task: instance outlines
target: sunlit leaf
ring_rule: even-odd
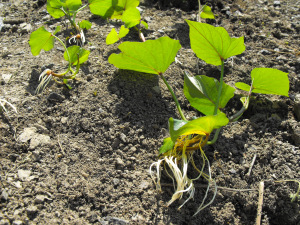
[[[87,61],[88,57],[90,53],[90,51],[84,49],[76,45],[74,45],[67,48],[68,50],[72,65],[77,65],[78,63],[78,58],[79,60],[79,64],[81,64]],[[64,59],[67,61],[69,61],[68,56],[66,50],[64,53]]]
[[[165,138],[163,142],[163,145],[160,147],[159,152],[161,154],[165,153],[172,149],[173,149],[174,145],[174,143],[171,138],[172,137],[167,137],[169,138]]]
[[[109,45],[114,43],[118,41],[122,38],[126,36],[128,34],[129,30],[129,29],[126,28],[122,25],[120,29],[119,34],[116,32],[115,28],[112,28],[111,32],[110,32],[106,38],[106,44]]]
[[[227,32],[223,27],[215,27],[211,25],[192,21],[186,20],[190,28],[190,37],[191,47],[198,57],[203,60],[207,63],[214,65],[221,65],[221,61],[233,56],[240,54],[245,50],[244,37],[236,38],[231,38]]]
[[[283,72],[279,70],[270,68],[256,68],[251,71],[251,79],[253,83],[252,86],[252,93],[270,94],[287,96],[288,97],[289,88],[289,84],[288,73]],[[236,87],[242,90],[248,91],[250,90],[250,86],[244,83],[240,82],[239,82],[235,84]]]
[[[206,19],[215,19],[213,12],[211,11],[211,7],[210,7],[206,5],[203,7],[200,17],[201,15],[201,18]]]
[[[214,130],[226,125],[229,121],[225,114],[224,113],[220,113],[220,114],[201,117],[197,119],[188,122],[184,121],[181,123],[176,120],[172,118],[169,119],[169,129],[172,141],[175,142],[178,137],[184,135],[196,134],[203,135],[208,135]]]
[[[219,85],[219,81],[213,78],[204,75],[200,75],[193,77],[186,74],[184,78],[184,93],[186,97],[192,106],[196,109],[202,113],[206,115],[213,115],[215,106],[217,100]],[[225,83],[223,83],[221,96],[219,102],[219,109],[224,108],[228,102],[234,95],[235,89]],[[220,110],[217,111],[220,113]]]
[[[79,24],[80,28],[84,29],[88,29],[87,30],[91,28],[92,24],[88,21],[86,20],[82,20]]]
[[[62,7],[67,14],[68,12],[71,14],[78,9],[79,9],[82,4],[81,0],[47,0],[47,10],[49,14],[55,18],[59,18],[65,15],[65,14],[62,9]]]
[[[148,25],[145,21],[141,21],[141,25],[142,23],[146,29],[148,29]]]
[[[54,39],[53,35],[49,32],[43,27],[41,27],[35,31],[31,33],[30,37],[29,44],[31,48],[31,51],[34,56],[39,55],[40,52],[43,48],[46,52],[47,51],[51,50],[54,46]]]
[[[139,4],[139,0],[89,0],[89,4],[91,12],[104,18],[119,19],[121,19],[124,11],[130,8],[136,8]]]
[[[136,8],[130,8],[126,10],[125,10],[122,16],[122,21],[124,22],[126,27],[129,28],[136,26],[138,24],[139,24],[141,19],[139,10]]]
[[[156,40],[148,40],[145,42],[124,42],[118,46],[121,51],[120,55],[113,53],[108,60],[111,64],[114,64],[117,68],[137,71],[146,73],[155,74],[160,74],[165,72],[169,66],[175,59],[177,53],[181,46],[178,40],[174,40],[168,37],[162,37]]]

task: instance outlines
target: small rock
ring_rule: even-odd
[[[48,199],[47,196],[43,195],[37,195],[34,201],[35,204],[40,204],[44,203],[44,201]]]
[[[280,1],[274,1],[273,5],[276,7],[276,6],[280,6],[281,5]]]
[[[31,139],[36,133],[37,132],[37,128],[33,127],[29,127],[31,128],[24,128],[23,134],[22,132],[18,139],[20,142],[25,143]]]
[[[31,171],[29,170],[24,170],[20,169],[19,171],[18,169],[18,176],[21,181],[28,181],[29,178],[31,174]]]
[[[31,24],[25,23],[21,23],[20,25],[21,33],[30,33],[32,29],[32,28]]]
[[[46,135],[41,134],[37,134],[31,139],[30,144],[29,150],[30,149],[34,149],[39,146],[46,145],[50,144],[51,143],[50,141],[50,137]]]
[[[121,158],[117,158],[116,161],[116,166],[119,167],[124,167],[125,165],[125,164]]]
[[[128,142],[126,140],[126,135],[124,133],[120,133],[120,138],[124,143]]]
[[[8,194],[6,190],[4,189],[1,194],[0,199],[3,199],[1,200],[7,201],[8,199],[9,194]]]
[[[4,219],[0,220],[0,225],[10,225],[10,221],[7,219]]]
[[[2,74],[2,77],[5,83],[8,83],[10,79],[12,76],[12,74]]]
[[[149,183],[146,181],[142,181],[140,185],[139,186],[140,189],[147,189],[149,187]]]
[[[232,168],[232,169],[229,170],[230,173],[235,174],[238,172],[236,170]]]
[[[24,223],[24,222],[20,220],[16,220],[14,221],[13,221],[12,225],[23,225]]]
[[[52,92],[52,94],[51,92],[47,98],[48,101],[51,102],[61,102],[65,100],[64,96],[58,94],[54,92]]]
[[[120,183],[120,179],[117,178],[113,178],[113,182],[114,186],[116,186]]]
[[[30,218],[36,217],[35,216],[38,211],[38,208],[35,206],[30,206],[26,208],[27,216]]]

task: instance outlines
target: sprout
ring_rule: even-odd
[[[17,114],[17,109],[14,107],[16,106],[14,106],[9,102],[7,100],[3,99],[0,98],[0,108],[2,108],[6,113],[7,111],[6,107],[5,109],[5,104],[8,104]]]
[[[44,70],[40,75],[39,78],[39,82],[40,82],[35,92],[36,94],[43,91],[44,89],[48,84],[52,77],[52,73],[54,73],[49,69]]]
[[[81,29],[80,34],[75,35],[70,38],[69,41],[69,43],[70,45],[72,40],[75,44],[76,42],[76,45],[80,45],[78,44],[81,43],[81,47],[85,42],[85,36],[83,30],[82,31]]]

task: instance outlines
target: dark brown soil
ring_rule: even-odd
[[[300,201],[291,202],[290,194],[295,193],[298,187],[296,182],[275,183],[287,179],[300,179],[299,120],[296,116],[299,109],[295,105],[300,99],[299,92],[300,66],[299,49],[300,15],[299,0],[282,1],[258,0],[207,1],[216,15],[216,20],[206,21],[212,25],[224,27],[232,37],[245,36],[246,52],[226,62],[225,81],[233,86],[236,81],[249,82],[251,70],[256,67],[271,67],[289,73],[290,87],[289,97],[255,95],[250,103],[250,108],[239,121],[226,126],[216,144],[206,147],[205,151],[212,165],[212,175],[220,189],[213,204],[192,218],[204,195],[206,182],[200,179],[194,183],[197,187],[195,199],[190,201],[178,212],[179,200],[168,207],[164,206],[173,193],[172,182],[167,176],[163,177],[163,193],[158,193],[149,175],[149,166],[158,159],[158,150],[167,132],[169,117],[179,118],[171,96],[161,80],[157,76],[118,70],[107,61],[110,54],[117,51],[118,44],[107,46],[104,40],[114,25],[118,29],[122,23],[106,21],[91,15],[88,8],[78,14],[78,19],[86,19],[92,22],[92,28],[86,32],[87,47],[91,52],[88,62],[82,66],[77,80],[69,83],[74,88],[70,90],[53,82],[41,94],[35,95],[39,74],[47,68],[62,72],[67,65],[63,60],[63,49],[57,42],[55,48],[48,52],[42,51],[38,57],[32,56],[28,42],[30,33],[43,25],[53,31],[57,25],[62,25],[65,32],[58,35],[64,39],[69,32],[64,19],[53,20],[47,13],[45,1],[24,1],[17,0],[0,2],[1,17],[4,22],[1,31],[0,56],[0,97],[17,106],[17,115],[7,106],[9,113],[0,113],[0,175],[1,180],[0,225],[9,224],[255,224],[257,210],[259,181],[266,181],[262,214],[262,224],[289,225],[300,224]],[[187,70],[192,74],[202,74],[218,78],[220,70],[199,60],[189,47],[189,29],[184,19],[195,20],[197,10],[184,0],[184,10],[167,6],[171,3],[166,1],[152,4],[141,4],[142,16],[149,24],[149,30],[145,31],[146,40],[166,36],[180,40],[182,47],[177,58],[181,63],[173,63],[165,75],[178,96],[184,111],[189,118],[197,114],[185,99],[183,93],[183,71]],[[240,108],[239,95],[230,101],[226,112],[230,115]],[[138,41],[137,35],[133,30],[125,40]],[[248,174],[253,157],[256,156],[252,171]]]

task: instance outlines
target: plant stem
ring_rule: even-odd
[[[59,41],[63,46],[65,50],[67,53],[69,64],[67,71],[61,74],[61,75],[65,75],[66,74],[71,70],[72,74],[73,72],[73,70],[71,68],[71,61],[69,53],[66,46],[61,40],[61,39],[54,35],[52,36]]]
[[[224,70],[224,60],[221,60],[221,75],[219,84],[218,95],[217,100],[215,105],[214,114],[215,115],[217,115],[219,104],[220,99],[222,91],[223,82]]]
[[[200,16],[202,8],[201,10],[201,4],[200,0],[198,0],[198,4],[199,12],[197,17],[199,17],[197,19],[199,23],[201,20],[201,16]]]
[[[166,85],[172,96],[174,100],[177,107],[178,111],[180,115],[183,120],[187,121],[187,120],[184,115],[181,109],[180,105],[176,96],[171,87],[168,83],[166,79],[165,78],[161,72],[160,74],[159,74],[162,79]]]

